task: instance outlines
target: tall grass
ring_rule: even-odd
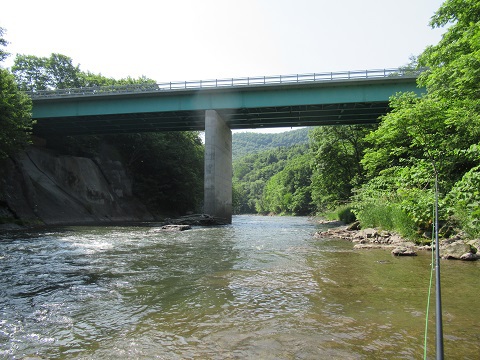
[[[360,221],[362,228],[366,228],[370,227],[397,232],[402,236],[411,239],[415,239],[417,236],[415,223],[397,204],[375,204],[371,203],[367,205],[363,205],[361,209],[354,210],[358,220]]]
[[[341,205],[337,207],[334,210],[328,211],[322,214],[324,216],[329,220],[338,220],[348,224],[353,222],[356,221],[356,217],[353,211],[352,212],[353,208],[351,205]]]

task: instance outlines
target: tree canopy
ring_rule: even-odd
[[[10,156],[26,146],[30,141],[30,133],[32,124],[31,115],[31,101],[29,97],[20,91],[12,74],[4,68],[0,67],[0,159]],[[8,53],[3,49],[8,43],[3,37],[5,30],[0,27],[0,62],[6,59]]]
[[[68,56],[56,53],[52,53],[49,57],[40,57],[33,55],[27,55],[17,54],[12,67],[12,71],[20,88],[25,91],[32,91],[54,89],[74,88],[96,86],[124,85],[131,84],[155,84],[155,80],[142,76],[136,79],[129,76],[125,78],[121,79],[108,78],[100,74],[95,74],[89,71],[84,72],[80,69],[80,65],[74,65],[73,60]]]
[[[9,55],[9,54],[4,48],[8,45],[8,41],[4,38],[5,32],[6,32],[4,28],[0,27],[0,62],[3,62]]]

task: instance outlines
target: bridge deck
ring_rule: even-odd
[[[416,85],[417,74],[403,73],[397,69],[281,76],[166,83],[162,84],[130,85],[115,87],[100,87],[36,92],[31,94],[33,102],[33,116],[37,121],[33,131],[40,136],[60,134],[95,134],[179,130],[205,130],[205,110],[215,109],[232,129],[305,126],[339,124],[360,124],[376,122],[378,117],[388,112],[388,101],[391,95],[401,91],[411,91],[420,92]]]

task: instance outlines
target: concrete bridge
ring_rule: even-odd
[[[413,91],[419,94],[420,90],[416,85],[417,74],[396,69],[373,70],[340,72],[191,81],[151,84],[38,91],[30,94],[33,101],[34,134],[40,137],[73,135],[195,130],[205,131],[205,174],[204,185],[205,193],[204,212],[230,223],[232,214],[232,138],[231,129],[287,127],[373,123],[389,111],[388,99],[397,92]]]

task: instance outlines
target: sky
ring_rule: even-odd
[[[438,43],[445,29],[431,29],[428,25],[430,18],[443,2],[439,0],[164,0],[94,0],[71,1],[61,0],[2,0],[0,16],[0,26],[6,30],[4,37],[9,43],[6,50],[12,54],[2,66],[11,67],[15,53],[42,56],[58,53],[69,56],[80,69],[119,79],[129,76],[136,78],[143,75],[158,82],[337,71],[394,68],[407,64],[411,56],[420,54],[427,46]]]

